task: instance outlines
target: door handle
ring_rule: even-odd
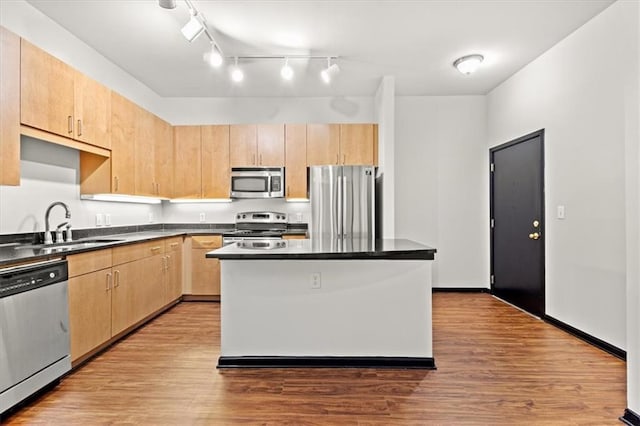
[[[117,270],[115,271],[114,272],[114,282],[113,287],[115,288],[119,286],[120,284],[120,272],[121,271]]]
[[[107,273],[106,278],[107,278],[106,283],[106,291],[109,291],[111,287],[112,275],[111,273]]]
[[[536,240],[537,240],[541,237],[541,233],[537,232],[536,232],[529,234],[529,239]]]

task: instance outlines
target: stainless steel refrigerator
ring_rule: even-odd
[[[349,241],[350,243],[361,244],[365,241],[374,241],[375,237],[375,168],[371,166],[311,166],[310,171],[310,191],[311,213],[310,235],[312,239]]]

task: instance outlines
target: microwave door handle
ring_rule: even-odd
[[[267,191],[266,191],[269,195],[269,197],[273,196],[272,191],[272,176],[269,174],[267,177]]]

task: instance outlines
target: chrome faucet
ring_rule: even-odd
[[[45,227],[44,244],[52,244],[53,240],[50,231],[50,225],[49,218],[52,208],[58,205],[62,206],[65,210],[65,218],[70,219],[71,215],[69,208],[66,204],[60,201],[57,201],[48,206],[45,215]],[[66,225],[67,227],[67,241],[71,241],[70,221],[68,221],[58,226],[58,231],[56,234],[56,242],[62,242],[62,232],[60,228]]]

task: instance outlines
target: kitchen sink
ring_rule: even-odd
[[[64,242],[51,244],[38,244],[20,245],[14,248],[17,250],[22,249],[44,249],[54,251],[59,250],[72,249],[87,248],[105,244],[113,243],[122,241],[124,240],[118,239],[86,239],[84,240],[80,240],[68,242]]]

